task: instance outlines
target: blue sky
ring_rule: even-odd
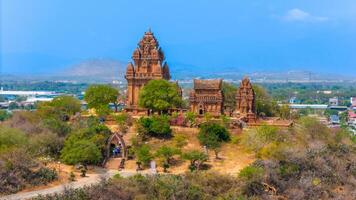
[[[222,70],[231,69],[245,71],[267,71],[308,70],[316,72],[336,73],[347,75],[356,75],[356,0],[350,0],[229,0],[179,0],[175,1],[159,0],[143,1],[121,0],[7,0],[1,0],[1,64],[2,72],[19,74],[56,72],[64,68],[87,59],[106,58],[128,62],[137,43],[145,31],[150,27],[159,40],[171,68],[182,66],[199,66],[208,70],[221,68]]]

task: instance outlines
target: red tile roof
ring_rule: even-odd
[[[349,111],[349,118],[356,118],[356,113],[352,112],[354,111]]]

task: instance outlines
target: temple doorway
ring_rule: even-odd
[[[204,113],[203,105],[199,105],[199,115],[203,115]]]

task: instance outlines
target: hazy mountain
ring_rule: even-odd
[[[244,76],[249,76],[252,80],[262,82],[274,82],[276,81],[281,82],[290,81],[294,82],[325,81],[337,81],[346,80],[351,81],[356,79],[351,76],[345,76],[334,74],[314,73],[316,72],[298,70],[292,71],[247,71],[248,70],[242,71],[235,67],[218,66],[213,68],[208,68],[204,66],[197,66],[181,63],[168,63],[169,65],[172,78],[176,80],[186,80],[190,81],[194,78],[222,78],[229,81],[239,81]],[[1,74],[2,80],[32,80],[41,81],[45,80],[54,81],[73,81],[94,83],[118,81],[126,82],[124,78],[127,63],[118,60],[108,59],[89,59],[73,65],[60,69],[56,72],[48,74],[34,75],[21,75]]]
[[[71,78],[86,79],[91,80],[89,79],[100,80],[122,80],[124,77],[125,72],[126,68],[126,63],[120,61],[107,59],[90,59],[92,60],[87,60],[71,66],[67,67],[64,71],[59,73],[58,76]]]

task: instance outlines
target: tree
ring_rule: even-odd
[[[115,120],[119,126],[119,130],[123,133],[126,133],[130,125],[131,127],[132,123],[132,117],[127,113],[124,112],[119,114],[115,116],[114,115]]]
[[[19,130],[13,128],[3,127],[5,126],[0,126],[0,152],[9,150],[11,148],[21,147],[27,143],[27,139],[28,139],[24,133]]]
[[[182,158],[190,161],[190,165],[189,167],[193,172],[196,168],[197,169],[199,170],[202,164],[208,160],[208,156],[203,152],[197,150],[194,150],[187,152],[182,155]]]
[[[201,145],[205,146],[209,149],[210,149],[214,150],[216,158],[218,158],[218,152],[220,148],[222,143],[230,140],[230,135],[227,129],[223,126],[219,124],[210,122],[208,122],[201,125],[200,130],[198,135],[198,139]]]
[[[179,93],[179,89],[177,85],[173,83],[171,83],[163,79],[159,80],[152,80],[147,83],[141,90],[139,96],[139,105],[144,108],[150,109],[154,112],[167,113],[169,109],[181,107],[182,103],[182,99]]]
[[[291,119],[291,111],[289,107],[289,105],[285,104],[283,105],[281,105],[278,110],[278,114],[280,118],[285,119]]]
[[[68,141],[66,142],[64,147],[61,152],[61,158],[65,163],[70,164],[79,164],[79,163],[84,165],[91,164],[97,164],[102,158],[101,152],[99,148],[92,142],[88,140],[78,140],[80,141],[76,141],[71,144],[67,144]]]
[[[11,115],[5,110],[0,110],[0,121],[4,121],[10,117]]]
[[[187,136],[183,134],[175,134],[173,140],[175,147],[179,148],[180,149],[187,145],[188,144],[187,140]]]
[[[87,103],[88,104],[88,108],[94,108],[97,114],[103,117],[110,113],[109,104],[109,103],[113,103],[116,105],[119,92],[117,89],[112,87],[108,85],[90,85],[85,92],[84,99]]]
[[[185,119],[189,122],[189,126],[192,127],[195,125],[197,116],[195,112],[188,111],[190,112],[186,112],[185,115]]]
[[[324,114],[326,117],[330,117],[332,115],[338,115],[339,113],[337,110],[327,109],[324,111]]]
[[[71,116],[75,114],[81,110],[81,104],[79,100],[71,96],[58,96],[60,97],[55,97],[52,101],[48,102],[42,102],[37,105],[37,113],[43,118],[47,119],[52,118],[58,120],[64,121],[68,121],[70,117]]]
[[[75,124],[73,129],[74,131],[69,134],[64,142],[64,146],[61,152],[61,159],[65,162],[69,164],[76,164],[82,162],[82,164],[95,164],[102,160],[103,156],[106,152],[106,140],[110,137],[111,133],[110,129],[103,124],[99,123],[96,118],[90,118],[85,121],[81,121],[79,124]],[[88,153],[93,152],[93,155],[89,156],[84,153],[78,153],[75,151],[84,151]],[[82,148],[78,148],[79,145]]]
[[[11,102],[8,107],[9,110],[14,110],[19,108],[19,107],[18,103],[14,102]]]
[[[71,129],[70,125],[66,122],[64,122],[58,119],[53,118],[49,118],[47,119],[43,119],[42,121],[42,125],[58,135],[59,136],[65,136],[69,134],[71,130]]]
[[[222,86],[222,90],[224,98],[224,107],[225,109],[230,111],[231,113],[235,110],[236,106],[236,95],[237,87],[235,85],[225,82],[223,82]]]
[[[172,132],[171,127],[170,129],[169,119],[166,115],[161,115],[159,116],[145,117],[141,117],[138,121],[137,125],[138,127],[138,132],[144,137],[148,136],[159,137],[170,137]]]
[[[17,96],[15,99],[15,101],[20,103],[27,100],[27,97],[25,96]]]
[[[150,151],[150,147],[147,145],[143,145],[138,147],[135,149],[135,155],[137,159],[138,170],[139,169],[141,169],[141,164],[145,165],[143,166],[148,166],[150,162],[153,158],[153,156],[151,152]]]
[[[166,173],[166,168],[168,168],[170,166],[172,158],[175,155],[180,154],[180,150],[176,148],[167,146],[164,145],[157,150],[156,155],[156,156],[160,157],[164,159],[163,164],[164,170]]]
[[[253,87],[255,94],[255,105],[256,113],[261,116],[262,115],[269,116],[267,117],[273,116],[277,113],[274,112],[277,111],[278,106],[276,102],[269,96],[266,90],[262,87],[258,85],[253,85]]]

